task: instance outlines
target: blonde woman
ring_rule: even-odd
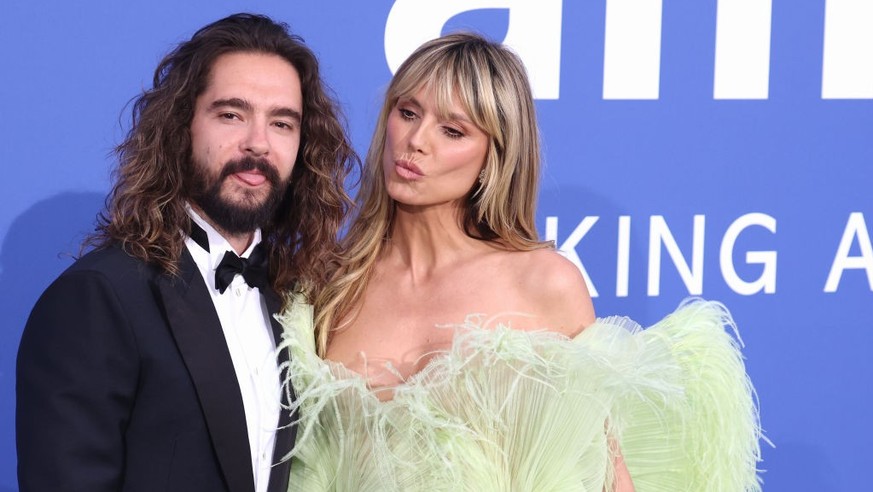
[[[739,354],[723,327],[731,319],[719,304],[690,302],[657,326],[642,332],[627,319],[596,320],[591,300],[580,272],[547,242],[539,241],[533,221],[541,157],[535,110],[524,66],[510,50],[474,34],[453,34],[425,43],[401,67],[390,84],[366,161],[357,212],[328,285],[310,307],[298,298],[284,317],[286,349],[290,350],[289,379],[298,391],[293,404],[299,427],[290,490],[611,490],[755,490],[758,429],[755,410]],[[691,371],[709,371],[704,380],[688,381]]]

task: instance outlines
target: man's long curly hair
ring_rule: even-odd
[[[288,61],[298,72],[302,88],[303,113],[300,146],[287,191],[270,222],[261,228],[270,253],[272,287],[281,292],[303,287],[315,296],[323,284],[327,264],[335,260],[337,236],[351,203],[344,189],[345,179],[359,160],[347,139],[339,110],[320,77],[317,59],[299,37],[289,34],[287,25],[259,15],[236,14],[203,27],[188,41],[181,43],[161,61],[155,72],[152,88],[137,98],[133,105],[131,130],[116,150],[119,162],[113,174],[115,185],[106,200],[106,210],[99,215],[96,231],[86,243],[97,248],[118,244],[130,255],[157,266],[167,274],[176,275],[184,244],[183,232],[190,233],[190,220],[185,208],[191,186],[193,170],[190,127],[197,98],[207,87],[213,62],[221,55],[242,52],[274,54]]]

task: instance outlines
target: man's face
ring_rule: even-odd
[[[189,194],[194,206],[221,232],[233,235],[249,233],[269,220],[284,195],[298,153],[303,105],[300,79],[295,67],[277,55],[257,53],[232,53],[219,56],[212,66],[206,90],[197,98],[190,130],[193,166],[195,174]]]

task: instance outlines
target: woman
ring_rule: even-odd
[[[476,35],[453,34],[425,43],[401,66],[390,85],[367,158],[358,201],[358,213],[344,241],[344,256],[315,304],[314,338],[311,308],[298,300],[285,315],[285,347],[291,351],[290,378],[299,394],[292,398],[300,425],[290,484],[293,490],[621,490],[747,490],[756,488],[757,418],[740,357],[722,325],[731,319],[718,304],[691,302],[654,328],[640,333],[629,320],[595,320],[590,296],[578,270],[536,235],[533,219],[540,160],[534,104],[523,66],[513,53]]]

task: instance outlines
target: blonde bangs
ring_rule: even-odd
[[[411,59],[403,71],[398,73],[388,95],[388,105],[393,108],[399,100],[410,99],[422,90],[434,98],[438,118],[451,121],[455,103],[459,105],[474,124],[489,136],[498,140],[498,145],[503,146],[500,123],[496,110],[498,103],[494,96],[495,89],[492,75],[486,71],[489,64],[485,54],[480,50],[476,52],[444,49],[445,51],[437,50],[419,58]]]

